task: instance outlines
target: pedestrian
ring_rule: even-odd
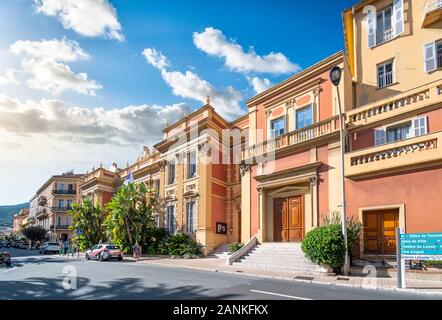
[[[74,246],[74,242],[72,241],[70,241],[70,253],[73,258],[74,256],[75,250]]]
[[[138,247],[138,260],[142,259],[141,258],[142,253],[142,249],[141,245],[137,243]]]
[[[63,249],[63,244],[61,240],[59,242],[59,255],[62,255]]]
[[[64,241],[64,248],[63,255],[67,255],[65,254],[69,255],[68,251],[69,247],[69,243],[67,239]]]
[[[133,256],[136,261],[138,260],[138,250],[139,250],[138,246],[138,242],[137,241],[133,247]]]

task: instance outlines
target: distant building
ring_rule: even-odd
[[[29,208],[23,208],[25,209],[21,209],[19,213],[13,216],[13,232],[16,233],[20,232],[26,227],[29,214]]]
[[[72,219],[68,213],[73,203],[80,203],[79,186],[83,181],[83,174],[74,174],[70,172],[65,174],[53,176],[40,187],[30,201],[29,217],[27,223],[31,225],[39,225],[43,227],[48,231],[49,237],[52,241],[64,240],[72,238],[74,230],[68,230],[72,223]]]

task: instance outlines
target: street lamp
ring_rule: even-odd
[[[345,136],[344,127],[345,123],[342,111],[340,95],[339,86],[342,76],[342,69],[338,66],[333,66],[330,71],[330,79],[333,84],[336,88],[337,92],[339,112],[340,128],[340,144],[341,176],[341,180],[342,202],[341,200],[342,211],[341,218],[342,230],[345,246],[344,274],[348,276],[349,270],[349,264],[348,241],[347,237],[346,214],[346,205],[345,186],[344,163],[344,159],[345,145],[344,140]]]

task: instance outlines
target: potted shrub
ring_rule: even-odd
[[[340,225],[336,224],[331,224],[318,227],[307,233],[305,238],[301,245],[302,250],[306,256],[308,258],[313,262],[319,264],[323,269],[323,273],[332,273],[334,268],[339,268],[344,264],[345,254],[345,244],[343,239]]]

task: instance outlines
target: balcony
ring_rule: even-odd
[[[40,218],[46,216],[47,214],[47,209],[44,207],[38,207],[36,211],[36,215],[35,216],[36,218]]]
[[[425,3],[423,10],[423,19],[422,28],[425,28],[441,20],[442,16],[442,0],[427,0]]]
[[[242,160],[243,160],[264,155],[271,152],[277,153],[290,146],[302,146],[309,142],[313,142],[321,138],[333,133],[339,132],[339,117],[335,116],[326,120],[315,123],[307,127],[289,132],[270,140],[250,146],[243,151],[242,152]]]
[[[67,212],[67,211],[71,210],[71,207],[67,206],[65,207],[51,207],[51,211],[54,212]]]
[[[69,227],[72,225],[50,225],[50,230],[54,230],[54,226],[55,228],[55,230],[69,230]]]
[[[442,80],[437,80],[437,81],[393,96],[347,112],[347,123],[350,129],[358,126],[367,125],[410,112],[438,103],[441,103],[442,99]]]
[[[76,190],[70,189],[67,190],[63,190],[53,189],[52,192],[53,195],[74,195],[76,194]]]
[[[442,162],[442,131],[429,134],[384,145],[372,147],[362,150],[352,152],[345,154],[345,174],[347,178],[354,179],[361,178],[381,174],[399,171],[405,169],[411,169]]]

